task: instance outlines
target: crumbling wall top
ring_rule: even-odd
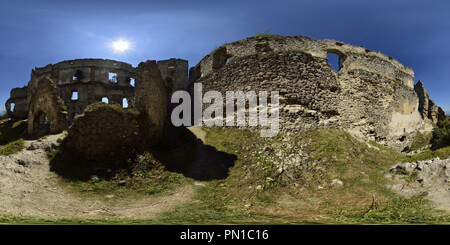
[[[327,59],[327,53],[333,53],[339,55],[342,68],[339,72],[345,73],[359,71],[364,71],[377,74],[399,82],[410,88],[414,88],[414,73],[412,69],[403,65],[403,64],[391,57],[378,51],[373,51],[360,46],[351,45],[338,41],[329,39],[321,40],[315,40],[307,37],[299,36],[290,36],[264,35],[249,38],[225,44],[203,58],[196,67],[198,73],[197,76],[204,76],[218,69],[217,63],[220,59],[224,64],[229,59],[235,59],[241,57],[258,54],[262,55],[271,52],[277,52],[300,51],[310,54],[315,57]]]

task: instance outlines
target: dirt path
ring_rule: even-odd
[[[153,218],[158,214],[190,200],[195,191],[194,187],[189,185],[180,187],[169,195],[145,198],[137,200],[115,200],[111,202],[103,200],[82,198],[73,194],[57,183],[59,177],[54,173],[49,171],[49,161],[47,157],[47,151],[53,147],[58,147],[57,139],[66,136],[62,134],[49,136],[44,139],[25,142],[27,148],[9,156],[0,156],[0,214],[24,216],[36,216],[54,218],[98,218],[107,217],[141,219]]]

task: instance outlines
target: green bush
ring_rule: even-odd
[[[1,113],[0,114],[0,120],[2,120],[8,118],[8,115],[6,111],[5,111]]]
[[[438,125],[438,129],[437,127],[434,131],[434,140],[435,144],[437,147],[441,147],[450,146],[450,118],[446,118],[445,120],[439,122]]]

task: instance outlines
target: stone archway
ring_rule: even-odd
[[[43,111],[40,111],[35,114],[34,120],[32,120],[34,125],[33,126],[34,130],[38,129],[40,130],[44,130],[45,132],[50,131],[50,124],[49,120],[47,116]]]
[[[54,82],[49,78],[45,77],[38,81],[36,89],[32,92],[31,97],[29,104],[28,115],[28,133],[31,134],[36,130],[37,130],[40,124],[39,120],[41,119],[42,115],[46,115],[48,121],[49,129],[50,133],[57,133],[67,128],[68,122],[67,110],[62,99],[60,98],[59,94],[59,90]]]

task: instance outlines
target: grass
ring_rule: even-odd
[[[279,218],[268,215],[251,214],[245,211],[246,208],[230,210],[228,206],[229,202],[233,202],[233,197],[220,192],[224,187],[221,181],[214,180],[209,182],[205,186],[197,188],[197,194],[193,197],[194,201],[189,203],[183,204],[175,209],[163,213],[158,220],[163,223],[194,224],[251,224],[276,223]]]
[[[156,146],[150,149],[145,150],[136,155],[114,155],[107,157],[88,159],[77,155],[66,148],[63,140],[61,148],[50,151],[47,155],[50,160],[51,170],[59,174],[62,177],[60,183],[81,196],[96,198],[102,198],[108,195],[114,195],[115,198],[129,199],[140,198],[148,196],[161,195],[168,194],[180,186],[191,183],[192,179],[186,177],[181,173],[186,170],[182,168],[195,159],[195,145],[192,137],[186,133],[187,129],[176,129],[174,130],[166,129],[165,138]],[[98,175],[97,178],[92,178],[93,175]],[[101,171],[97,170],[101,166]]]
[[[266,31],[265,31],[262,33],[255,33],[257,34],[253,37],[255,38],[259,41],[271,39],[279,43],[280,43],[285,40],[286,37],[284,36],[271,33],[270,34],[270,29]]]
[[[81,171],[77,175],[71,177],[67,176],[60,179],[60,183],[81,196],[91,198],[103,198],[111,194],[116,198],[141,198],[146,196],[167,194],[171,191],[180,186],[190,182],[189,179],[178,173],[168,171],[150,152],[146,152],[135,159],[124,159],[123,168],[107,170],[111,172],[110,177],[102,178],[92,178],[88,179],[76,177],[81,176],[85,176],[87,169],[77,168],[75,164],[80,165],[80,157],[74,162],[67,162],[63,163],[59,162],[59,164],[66,164],[61,168],[73,169],[73,171]],[[60,157],[54,153],[49,153],[49,157]],[[67,161],[69,158],[64,158],[57,161]],[[85,167],[91,164],[86,162]]]
[[[138,110],[129,108],[123,108],[121,105],[112,103],[111,104],[107,104],[102,102],[98,102],[87,106],[85,110],[86,111],[101,110],[101,108],[111,108],[117,111],[127,114],[129,113],[135,115],[133,116],[137,116],[141,113]]]
[[[324,129],[298,133],[290,137],[282,135],[269,139],[260,138],[257,133],[227,128],[206,128],[207,142],[222,151],[236,154],[238,159],[228,178],[207,186],[205,191],[198,198],[203,203],[207,200],[214,200],[214,205],[208,205],[212,209],[228,214],[263,215],[280,218],[285,222],[364,223],[447,223],[449,216],[432,208],[431,204],[421,197],[409,199],[399,196],[385,187],[389,180],[384,177],[384,172],[396,163],[424,159],[436,156],[443,158],[450,156],[450,148],[444,148],[434,151],[426,150],[417,155],[406,155],[373,142],[367,144],[358,141],[342,130]],[[282,160],[301,146],[311,157],[311,166],[314,161],[316,166],[306,171],[297,171],[296,178],[290,178],[277,172],[274,162]],[[345,183],[342,188],[330,186],[330,181],[337,178]],[[281,151],[264,153],[265,146]],[[290,140],[286,143],[280,143],[286,140]],[[276,154],[282,157],[272,157]]]
[[[334,219],[339,222],[352,223],[390,224],[395,223],[400,224],[450,224],[450,216],[445,215],[441,212],[436,210],[431,207],[428,201],[420,197],[414,197],[409,199],[398,197],[394,197],[393,199],[382,205],[377,205],[367,213],[345,216],[339,216]]]
[[[433,137],[433,133],[432,132],[428,133],[424,133],[418,132],[416,135],[414,140],[408,152],[410,152],[422,149],[428,147],[432,144]]]

